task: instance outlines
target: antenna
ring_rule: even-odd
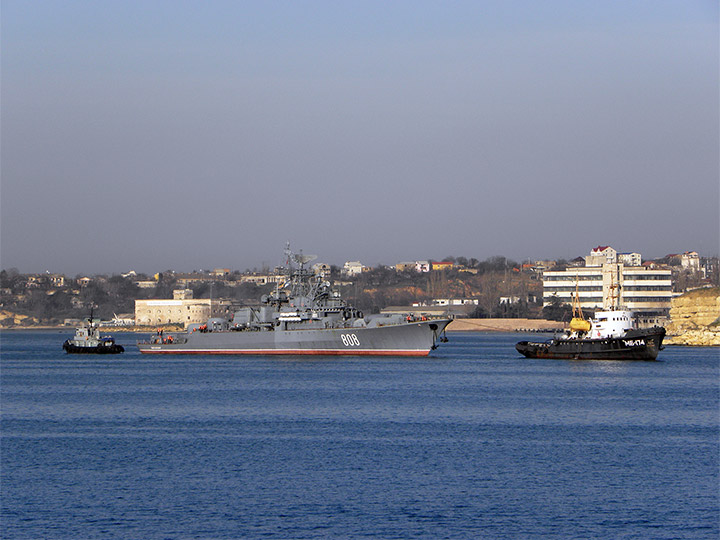
[[[286,265],[289,265],[291,256],[292,256],[292,252],[290,249],[290,242],[288,241],[287,240],[286,245],[284,252],[286,256]]]
[[[612,310],[621,308],[620,307],[619,301],[621,285],[615,282],[613,275],[611,273],[611,284],[609,288],[610,290],[610,309]]]
[[[314,260],[319,256],[315,255],[305,255],[301,253],[299,254],[295,254],[293,257],[296,263],[301,264],[299,265],[304,265]]]

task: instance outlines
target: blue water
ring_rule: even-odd
[[[60,346],[71,332],[6,332],[1,335],[1,538],[51,539],[420,538],[561,538],[716,539],[720,536],[719,515],[719,353],[718,349],[667,347],[656,362],[525,360],[513,350],[521,334],[450,334],[451,341],[425,359],[377,358],[144,357],[133,346],[136,335],[116,334],[128,352],[112,357],[66,356]]]

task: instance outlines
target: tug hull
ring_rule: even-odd
[[[543,342],[522,341],[516,344],[516,350],[527,358],[575,359],[634,360],[655,360],[662,349],[662,344],[665,334],[665,329],[661,327],[655,327],[648,329],[629,330],[623,337],[591,339],[566,339],[558,338]]]

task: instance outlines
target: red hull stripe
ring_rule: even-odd
[[[336,355],[359,356],[428,356],[430,350],[357,350],[339,349],[319,350],[297,349],[242,349],[244,350],[232,349],[223,350],[217,349],[208,350],[190,349],[179,350],[165,349],[141,349],[140,353],[147,354],[184,354],[207,355]]]

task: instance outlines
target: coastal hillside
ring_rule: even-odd
[[[668,337],[664,343],[675,345],[720,346],[720,287],[713,287],[694,290],[672,299],[670,314],[671,323],[667,326]]]

